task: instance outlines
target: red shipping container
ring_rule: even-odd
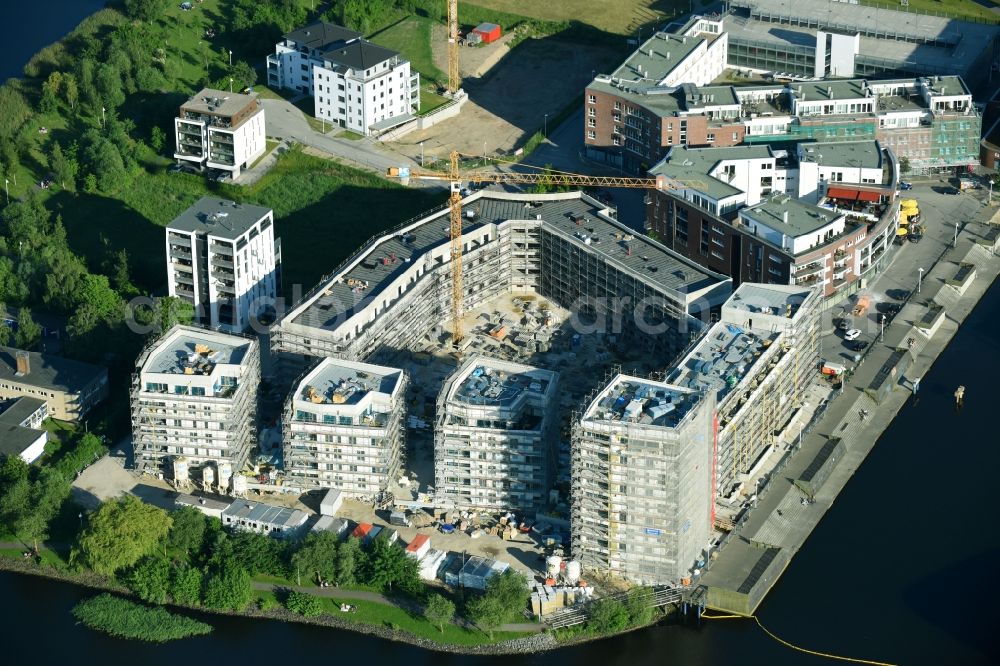
[[[483,43],[490,43],[497,40],[501,37],[501,28],[498,24],[488,23],[482,23],[472,31],[481,37]]]

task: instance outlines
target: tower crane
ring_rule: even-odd
[[[451,151],[449,170],[445,173],[411,169],[406,167],[389,167],[386,177],[399,179],[405,186],[411,178],[449,183],[451,284],[452,290],[452,317],[451,326],[454,345],[464,337],[462,321],[463,311],[462,234],[462,200],[461,191],[463,182],[483,184],[514,184],[523,185],[538,184],[586,187],[604,187],[650,189],[664,190],[695,186],[699,183],[687,181],[682,183],[662,176],[651,178],[640,178],[609,176],[591,176],[555,171],[528,173],[475,171],[462,173],[458,170],[460,154],[456,151]]]
[[[448,90],[452,95],[456,94],[460,87],[459,69],[458,28],[458,0],[447,0],[448,4],[447,10],[448,30]]]

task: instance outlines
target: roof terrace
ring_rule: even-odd
[[[739,385],[763,354],[779,337],[781,333],[741,327],[721,321],[713,326],[690,353],[680,362],[674,372],[673,381],[678,385],[705,392],[715,392],[719,403]]]
[[[622,375],[620,375],[592,402],[585,415],[586,419],[631,423],[666,428],[676,428],[701,397],[698,392],[685,388],[660,382]]]
[[[211,375],[217,365],[240,365],[251,345],[251,341],[244,338],[191,327],[178,327],[155,346],[143,368],[144,373],[195,375]]]
[[[484,357],[478,357],[467,365],[466,374],[459,380],[451,398],[471,405],[504,407],[513,405],[526,391],[541,396],[548,392],[555,373],[550,371],[517,364],[503,362]]]
[[[397,369],[369,364],[326,358],[300,382],[296,395],[297,399],[319,405],[356,406],[362,404],[369,395],[378,394],[387,398],[396,392],[403,373]],[[368,401],[373,409],[375,404]]]

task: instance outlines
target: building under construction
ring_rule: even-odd
[[[131,400],[134,458],[138,471],[155,474],[172,472],[175,483],[183,485],[198,471],[205,490],[214,489],[216,477],[220,492],[227,492],[233,473],[241,470],[256,439],[256,402],[260,376],[259,349],[257,340],[188,326],[174,326],[170,331],[147,347],[138,358],[132,383]],[[164,469],[172,462],[172,470]]]
[[[819,358],[819,297],[816,291],[793,286],[743,283],[723,307],[720,321],[712,326],[669,375],[672,383],[716,395],[718,424],[715,486],[719,497],[738,497],[744,489],[744,483],[764,461],[778,443],[778,437],[800,406],[808,385],[814,381]]]
[[[533,513],[545,507],[554,472],[554,442],[558,425],[558,372],[476,355],[469,358],[444,384],[438,399],[434,447],[435,486],[440,500],[445,500],[461,509],[510,510]]]
[[[588,404],[582,416],[574,421],[572,441],[572,552],[588,570],[617,577],[639,584],[683,583],[707,548],[712,534],[712,477],[715,395],[688,388],[619,374]]]
[[[350,496],[372,496],[385,489],[399,477],[405,436],[405,394],[407,379],[405,373],[398,369],[335,359],[324,359],[298,382],[287,401],[283,421],[284,463],[289,485],[304,490],[323,487],[336,488]]]
[[[470,312],[492,298],[507,293],[537,293],[570,310],[607,323],[607,330],[616,334],[624,345],[664,358],[674,357],[703,329],[699,318],[728,297],[731,281],[669,251],[661,245],[617,222],[607,207],[581,192],[550,194],[520,194],[480,190],[463,200],[463,311]],[[449,210],[444,208],[420,219],[405,224],[369,242],[317,286],[272,329],[272,346],[285,367],[303,366],[308,357],[336,357],[363,361],[380,350],[414,349],[440,337],[441,325],[451,317]]]

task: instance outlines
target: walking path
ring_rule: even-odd
[[[319,588],[315,587],[291,586],[260,582],[253,582],[254,589],[274,592],[281,590],[292,590],[316,596],[341,600],[359,600],[398,607],[412,614],[423,615],[423,606],[409,599],[393,598],[374,592],[362,590],[353,590],[334,587]],[[538,623],[509,623],[499,626],[498,631],[509,632],[541,632],[545,627]],[[456,618],[452,623],[468,628],[473,628],[473,625],[460,618]]]
[[[787,565],[904,404],[910,399],[913,378],[922,378],[1000,272],[1000,259],[975,243],[988,228],[980,223],[995,211],[970,198],[958,201],[952,197],[952,212],[933,216],[926,226],[924,242],[901,246],[891,264],[874,282],[870,291],[882,294],[909,294],[909,298],[884,332],[884,339],[876,340],[880,329],[869,320],[862,327],[873,345],[842,390],[833,398],[819,422],[802,438],[800,449],[785,459],[785,467],[775,470],[743,525],[731,535],[698,583],[709,588],[708,606],[739,613],[752,613]],[[801,504],[803,494],[792,484],[812,464],[823,445],[832,437],[840,437],[846,449],[811,504]],[[897,348],[906,348],[908,338],[915,338],[914,360],[903,376],[896,378],[895,390],[879,404],[864,391]],[[939,330],[929,338],[912,327],[934,302],[945,305],[946,317]],[[953,278],[958,262],[971,261],[976,264],[978,276],[963,297],[944,281]],[[828,361],[843,350],[842,340],[831,331],[823,339],[823,355]],[[968,222],[965,230],[958,234],[955,248],[953,223],[956,219]],[[928,209],[948,204],[927,194]],[[765,547],[778,550],[772,560],[765,560]],[[920,268],[924,268],[919,293],[915,293]],[[925,199],[918,195],[923,210]]]

